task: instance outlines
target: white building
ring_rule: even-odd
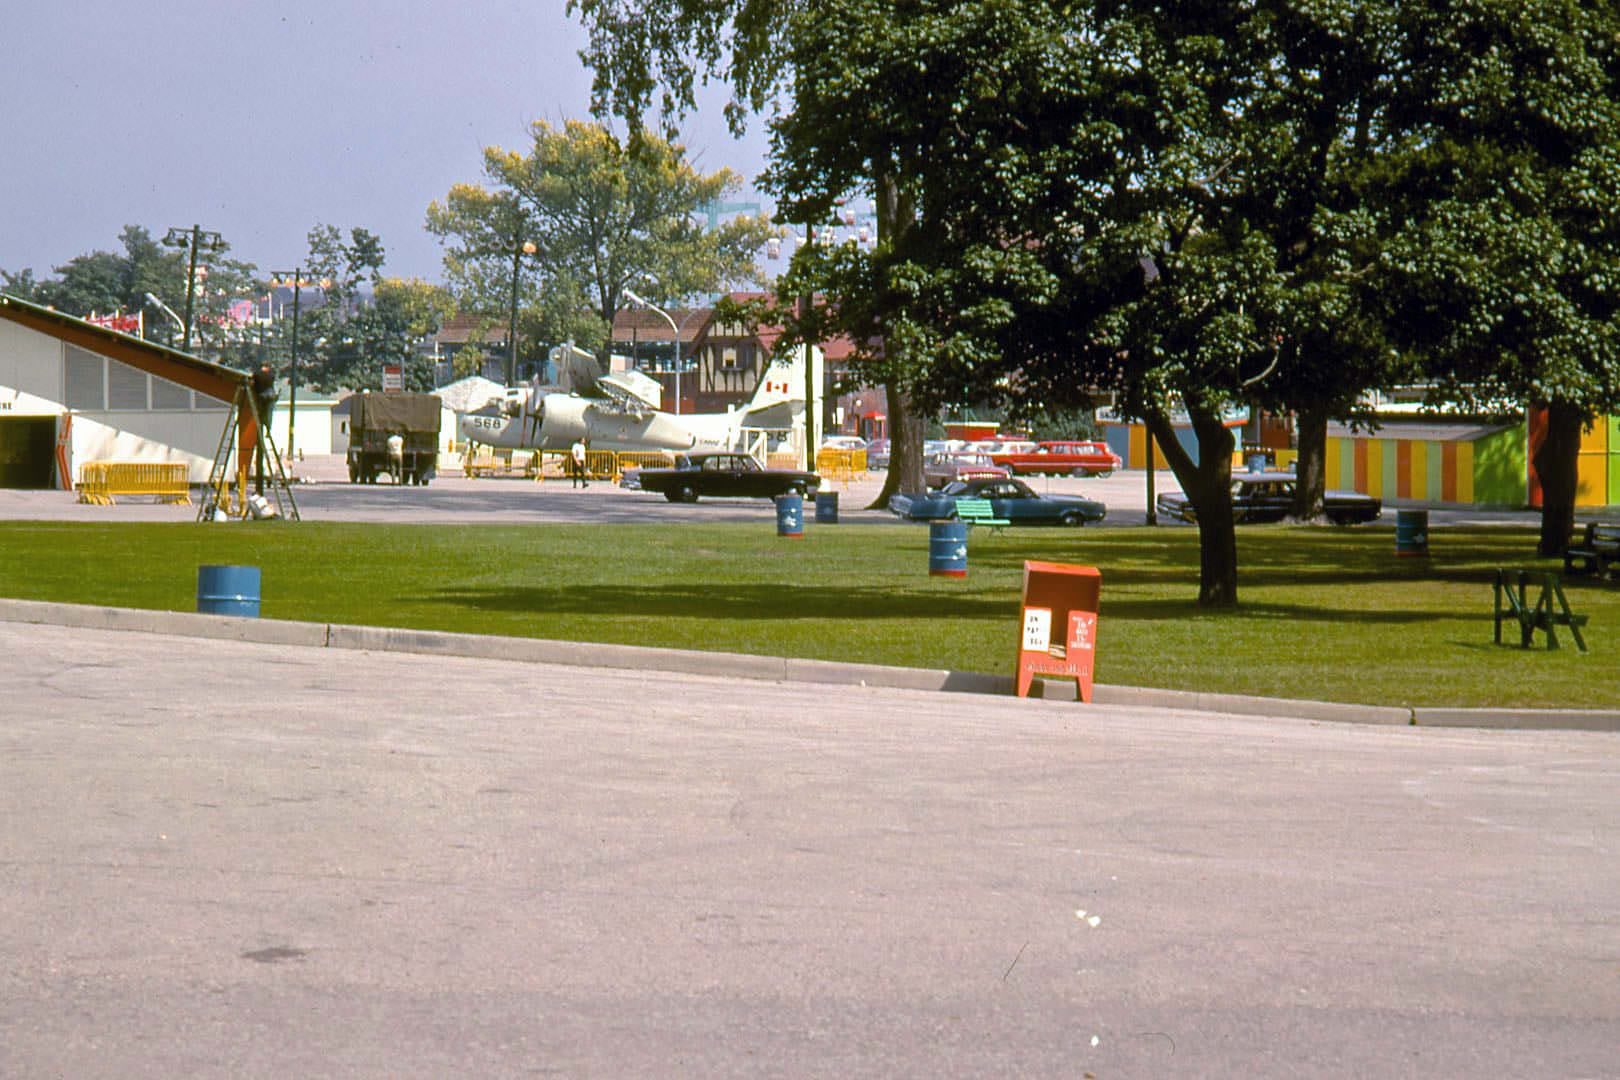
[[[0,487],[73,488],[83,462],[186,462],[192,482],[205,483],[225,429],[229,403],[251,378],[245,373],[7,296],[0,294]]]

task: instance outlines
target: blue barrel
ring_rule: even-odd
[[[1402,556],[1423,556],[1428,554],[1428,510],[1397,510],[1396,534],[1396,553]]]
[[[796,494],[785,494],[775,498],[777,531],[778,537],[803,538],[803,496]]]
[[[198,568],[197,611],[201,613],[255,617],[260,616],[260,595],[261,575],[260,568],[255,566],[205,565]]]
[[[838,495],[835,491],[830,493],[818,493],[815,497],[815,523],[820,524],[836,524],[838,520]]]
[[[933,576],[965,577],[967,573],[968,522],[959,520],[930,522],[929,574]]]

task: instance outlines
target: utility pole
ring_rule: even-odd
[[[194,224],[189,230],[171,226],[162,241],[166,245],[182,249],[189,249],[189,266],[184,317],[182,352],[189,353],[193,320],[195,289],[199,251],[205,244],[212,253],[224,245],[220,232],[204,230],[198,225]]]
[[[314,277],[305,277],[312,272],[300,267],[290,271],[272,271],[272,284],[285,284],[289,277],[294,285],[294,305],[292,335],[289,365],[289,390],[288,431],[286,457],[290,467],[294,459],[296,412],[296,395],[298,383],[298,350],[299,318],[301,303],[301,284],[307,280],[314,284]],[[330,283],[322,278],[319,283],[323,289]]]

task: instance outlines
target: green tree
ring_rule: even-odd
[[[448,240],[445,267],[465,308],[506,318],[515,296],[519,307],[534,314],[524,324],[538,331],[595,343],[605,353],[608,331],[629,287],[669,301],[759,281],[758,253],[769,237],[768,223],[744,216],[710,231],[695,220],[701,208],[737,190],[741,180],[728,170],[703,175],[687,163],[683,146],[646,132],[629,148],[601,125],[571,121],[559,129],[541,121],[532,126],[533,142],[526,154],[491,146],[484,153],[485,186],[461,183],[428,209],[428,231]],[[581,308],[594,312],[595,320],[581,319]]]
[[[1388,259],[1398,282],[1389,294],[1407,344],[1423,359],[1437,396],[1469,402],[1483,409],[1540,405],[1548,409],[1548,434],[1534,462],[1544,490],[1540,553],[1554,556],[1567,548],[1573,524],[1580,428],[1620,405],[1620,187],[1620,9],[1614,4],[1529,0],[1521,4],[1471,4],[1456,12],[1439,5],[1407,12],[1408,34],[1418,47],[1401,83],[1403,105],[1420,118],[1421,143],[1396,178],[1407,224],[1391,242]]]

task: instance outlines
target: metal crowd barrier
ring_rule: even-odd
[[[133,496],[137,495],[154,496],[165,502],[190,504],[189,466],[183,463],[147,463],[87,462],[81,467],[78,488],[80,502],[111,506],[119,495]]]

